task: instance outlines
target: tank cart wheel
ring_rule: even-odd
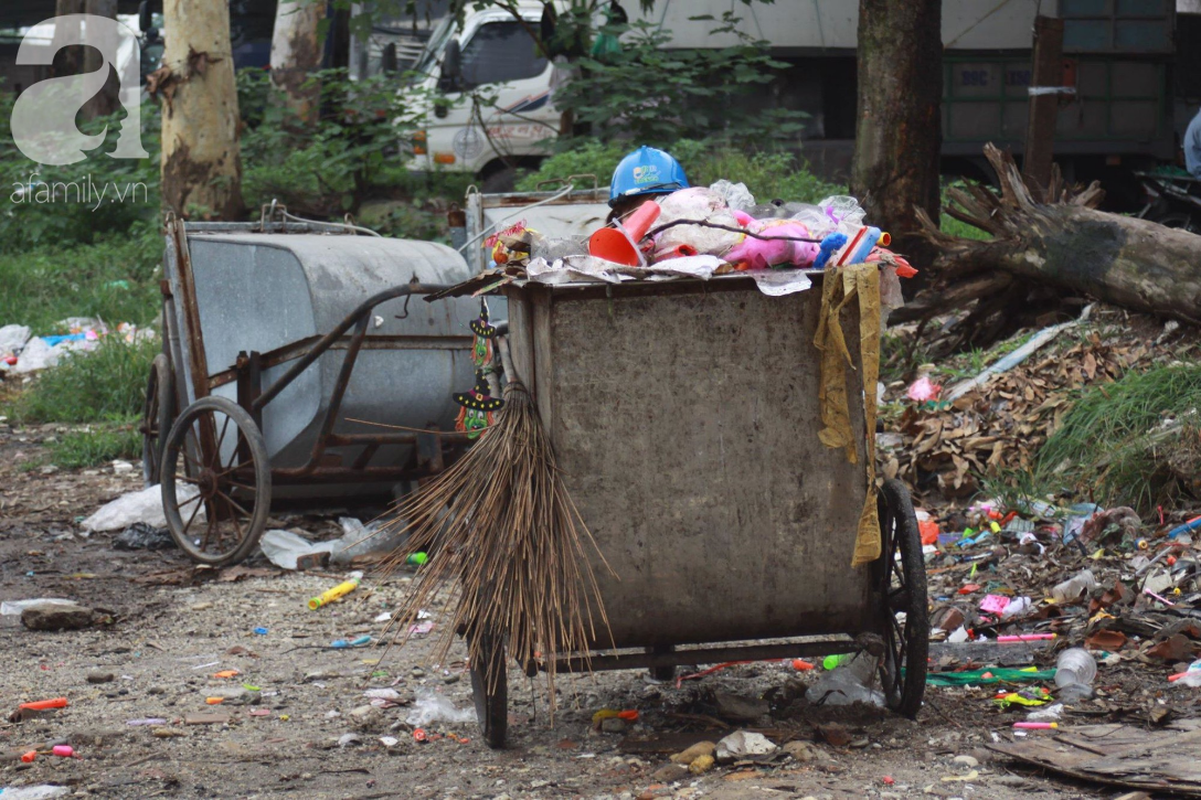
[[[913,719],[920,709],[926,684],[929,630],[926,581],[921,541],[911,498],[905,486],[897,480],[888,480],[882,486],[878,500],[882,539],[882,555],[878,571],[878,591],[883,603],[883,637],[886,645],[881,671],[882,688],[889,709]]]
[[[507,675],[504,644],[494,636],[484,634],[481,643],[481,664],[471,664],[471,677],[474,702],[482,736],[487,746],[493,749],[502,749],[505,745],[507,734],[508,711],[507,694]]]
[[[168,527],[176,543],[196,562],[211,565],[226,565],[244,560],[257,545],[266,523],[271,500],[271,476],[264,438],[248,413],[227,398],[210,396],[190,404],[175,422],[166,441],[161,476],[163,504]]]
[[[164,441],[174,417],[174,382],[169,360],[166,354],[160,353],[153,359],[147,385],[140,428],[142,435],[142,462],[145,486],[151,486],[159,483]]]

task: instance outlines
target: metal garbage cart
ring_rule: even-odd
[[[663,679],[679,665],[881,650],[880,687],[890,709],[915,716],[924,692],[929,629],[923,556],[911,499],[900,482],[886,481],[878,492],[883,554],[877,562],[852,570],[850,562],[867,490],[866,443],[860,435],[857,463],[819,441],[819,352],[814,343],[821,305],[821,274],[809,292],[768,298],[746,277],[616,284],[507,285],[512,364],[533,396],[574,502],[614,574],[594,556],[593,568],[613,636],[602,630],[590,653],[552,654],[558,670],[649,668]],[[506,730],[506,655],[491,644],[472,669],[475,704],[487,744],[502,747]],[[862,398],[855,347],[856,372],[848,371],[848,396]],[[863,431],[862,404],[851,401],[852,427]],[[545,661],[517,656],[519,663],[546,665]],[[485,643],[499,638],[480,631]]]
[[[460,254],[441,244],[366,236],[356,226],[300,221],[275,208],[257,223],[193,223],[170,219],[162,284],[164,349],[152,366],[143,418],[144,468],[147,484],[161,483],[165,517],[176,543],[197,563],[224,564],[240,561],[254,551],[273,504],[387,497],[396,484],[436,474],[466,448],[467,438],[453,430],[456,413],[453,391],[472,384],[470,323],[479,308],[470,298],[410,303],[411,297],[430,294],[470,276]]]

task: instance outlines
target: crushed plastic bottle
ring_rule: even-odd
[[[1201,687],[1201,658],[1190,664],[1184,672],[1173,675],[1169,677],[1169,681],[1178,686],[1186,686],[1194,688]]]
[[[885,697],[878,687],[877,668],[878,660],[866,653],[860,653],[832,670],[824,673],[807,691],[805,697],[811,704],[840,705],[848,705],[855,702],[862,702],[879,706],[885,706]]]
[[[1095,577],[1091,571],[1086,569],[1078,573],[1070,579],[1059,584],[1052,588],[1051,595],[1056,603],[1063,603],[1074,602],[1080,599],[1082,595],[1092,591],[1098,585]]]
[[[406,724],[420,728],[441,723],[446,724],[463,724],[477,721],[477,716],[474,708],[457,709],[449,698],[431,691],[419,691],[414,702],[412,711],[405,719]]]

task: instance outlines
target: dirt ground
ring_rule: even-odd
[[[1122,791],[1058,779],[995,756],[983,745],[1013,739],[1012,722],[1023,717],[993,708],[989,688],[931,688],[916,722],[868,707],[817,708],[791,701],[812,678],[780,663],[739,666],[678,686],[632,671],[605,673],[562,687],[561,708],[550,728],[543,688],[510,671],[510,745],[497,753],[484,746],[473,724],[428,726],[430,733],[456,734],[418,744],[405,720],[415,693],[437,691],[461,708],[471,707],[471,688],[459,645],[448,664],[431,664],[429,640],[398,648],[331,649],[331,641],[380,632],[379,615],[398,607],[410,578],[367,578],[345,601],[313,613],[306,600],[342,579],[341,571],[284,573],[259,557],[239,567],[199,574],[178,550],[122,552],[113,549],[114,533],[83,537],[77,521],[105,502],[140,486],[140,472],[116,476],[111,468],[75,472],[28,469],[55,428],[14,431],[0,423],[0,600],[65,597],[99,610],[103,623],[79,632],[26,631],[15,616],[0,617],[0,645],[7,659],[0,680],[5,715],[21,702],[66,696],[70,706],[41,718],[0,722],[0,787],[58,783],[85,797],[512,798],[858,798],[957,797],[973,799],[1115,797]],[[719,739],[741,726],[718,719],[717,691],[752,699],[768,693],[785,708],[742,727],[764,732],[776,742],[808,741],[800,759],[784,756],[768,763],[719,766],[701,775],[682,773],[667,757],[695,741]],[[1076,710],[1087,720],[1144,719],[1163,700],[1147,690],[1146,670],[1126,663],[1101,669],[1105,697]],[[590,717],[600,708],[638,709],[641,719],[625,732],[594,731]],[[244,682],[260,688],[257,705],[207,704],[205,699]],[[40,757],[21,763],[22,752],[62,739],[73,746],[79,758]],[[399,692],[401,705],[370,709],[364,690],[389,687]],[[317,529],[330,520],[287,520]],[[236,668],[236,678],[211,677]]]

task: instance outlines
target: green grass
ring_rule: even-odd
[[[16,253],[0,253],[0,325],[14,323],[30,326],[35,335],[61,333],[56,323],[68,317],[98,317],[112,327],[123,321],[143,325],[153,321],[159,309],[158,268],[162,258],[163,242],[155,226],[137,224],[130,234],[108,236],[91,245],[77,244],[73,246],[44,245]]]
[[[1201,365],[1195,364],[1156,367],[1142,373],[1129,373],[1116,382],[1086,390],[1042,449],[1033,479],[1033,485],[1073,490],[1104,505],[1130,505],[1141,513],[1151,513],[1157,505],[1173,503],[1182,489],[1170,462],[1181,457],[1197,459],[1189,444],[1196,437],[1197,417],[1201,404]],[[1173,418],[1193,420],[1178,430],[1165,429],[1162,424]]]
[[[119,459],[134,460],[141,458],[142,437],[134,424],[101,425],[80,431],[73,431],[64,435],[57,441],[49,444],[49,462],[63,469],[73,469],[100,466]]]
[[[156,339],[127,344],[115,336],[108,336],[93,352],[73,353],[64,358],[57,367],[42,371],[29,387],[15,398],[5,412],[20,423],[44,423],[55,422],[80,423],[101,421],[128,422],[140,415],[151,361],[161,349],[161,341]]]
[[[960,178],[943,182],[941,189],[939,227],[944,234],[974,240],[987,240],[992,238],[991,234],[948,215],[942,209],[952,204],[949,195],[949,190],[953,188],[963,189],[967,185],[965,181]]]

